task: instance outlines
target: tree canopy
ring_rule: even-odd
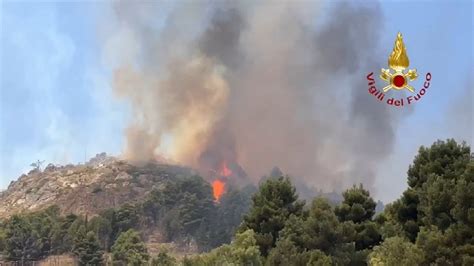
[[[308,204],[300,200],[295,188],[288,176],[264,178],[256,191],[252,185],[239,189],[230,186],[218,203],[213,200],[210,185],[202,177],[192,176],[171,180],[152,192],[145,201],[107,210],[91,219],[73,214],[61,215],[58,208],[53,206],[42,211],[15,215],[0,222],[0,251],[7,260],[23,263],[40,260],[50,255],[70,253],[74,254],[81,265],[103,265],[103,252],[111,251],[113,263],[134,265],[272,265],[474,265],[474,172],[474,163],[470,157],[470,148],[463,143],[459,144],[453,140],[435,142],[431,147],[421,147],[412,164],[408,167],[407,178],[408,186],[399,199],[388,205],[382,213],[375,215],[376,204],[369,192],[361,185],[351,187],[342,193],[343,199],[339,204],[330,204],[327,199],[316,197]],[[161,252],[151,259],[141,235],[149,228],[156,228],[162,231],[166,241],[188,244],[191,240],[197,242],[201,251],[211,251],[179,260],[172,254]],[[282,173],[276,169],[273,174]]]

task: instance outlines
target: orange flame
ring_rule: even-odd
[[[225,188],[225,183],[222,181],[218,179],[217,179],[212,182],[213,193],[215,200],[216,201],[218,202],[219,201],[221,197],[224,192]]]
[[[219,173],[222,176],[227,177],[231,175],[232,175],[232,171],[227,167],[227,163],[224,161],[222,164],[221,169]]]
[[[223,179],[217,179],[212,182],[213,194],[216,202],[220,202],[219,201],[222,195],[225,191],[225,177],[228,177],[232,175],[232,171],[228,168],[227,163],[223,161],[219,171],[220,178],[224,177],[224,181]]]

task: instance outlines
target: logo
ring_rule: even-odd
[[[398,32],[393,49],[393,50],[388,59],[388,64],[389,68],[387,69],[382,68],[379,76],[387,85],[380,91],[375,87],[374,73],[372,72],[367,75],[368,85],[369,87],[368,92],[379,100],[383,102],[387,92],[392,91],[400,91],[405,90],[414,95],[411,95],[405,98],[396,98],[392,97],[387,99],[386,103],[395,106],[400,107],[412,104],[420,100],[430,86],[431,76],[429,72],[425,75],[425,81],[423,85],[423,88],[416,92],[414,87],[410,85],[410,82],[416,80],[418,76],[416,68],[408,69],[410,63],[405,45],[403,41],[402,33]]]

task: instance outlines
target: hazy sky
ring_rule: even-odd
[[[2,1],[0,13],[1,42],[0,97],[0,189],[4,189],[21,174],[30,170],[30,163],[39,159],[60,164],[81,162],[97,153],[105,151],[110,154],[119,154],[123,146],[123,130],[127,124],[129,113],[127,106],[113,97],[110,85],[111,74],[102,52],[102,41],[100,23],[111,11],[106,1],[63,1],[47,3]],[[382,3],[384,21],[379,41],[384,49],[384,56],[376,59],[385,64],[398,31],[402,31],[410,60],[410,66],[416,67],[420,73],[431,72],[433,77],[429,91],[402,122],[397,131],[396,146],[389,160],[381,161],[378,169],[376,198],[387,202],[397,198],[406,187],[406,171],[420,145],[429,145],[435,140],[451,137],[473,143],[473,51],[473,36],[474,26],[472,1],[391,1]],[[359,73],[363,80],[369,71],[380,71],[376,69]],[[414,85],[421,88],[423,76]],[[164,10],[158,17],[166,15]]]

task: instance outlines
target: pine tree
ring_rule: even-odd
[[[5,253],[8,260],[21,262],[22,266],[26,262],[31,260],[35,260],[39,258],[41,253],[42,247],[41,242],[41,238],[38,232],[34,231],[32,226],[30,222],[26,217],[18,216],[13,216],[8,223],[6,229],[6,248]]]
[[[129,229],[129,230],[120,234],[115,243],[112,247],[112,256],[114,263],[123,263],[127,265],[131,265],[135,266],[145,265],[149,259],[149,255],[146,247],[144,243],[141,239],[138,233],[134,229]]]
[[[354,239],[355,243],[355,247],[358,252],[366,249],[370,249],[381,242],[382,238],[377,225],[372,219],[375,212],[376,203],[370,196],[369,191],[364,189],[361,183],[358,187],[354,186],[343,193],[343,202],[335,208],[335,213],[341,222],[348,222],[352,223],[356,232]]]
[[[156,257],[152,259],[151,264],[151,266],[171,266],[178,265],[176,259],[169,255],[165,252],[160,252]]]
[[[390,206],[387,211],[392,213],[392,217],[401,224],[408,238],[414,243],[420,226],[436,226],[442,230],[446,229],[456,221],[452,211],[456,204],[454,191],[457,183],[462,182],[462,176],[466,170],[470,160],[470,147],[464,143],[458,144],[454,139],[449,139],[445,141],[438,140],[429,147],[420,147],[412,165],[409,166],[408,173],[408,182],[409,188],[404,192],[402,197]]]
[[[386,239],[380,246],[375,247],[373,251],[369,256],[369,265],[398,265],[405,266],[420,265],[423,261],[424,254],[423,254],[422,250],[417,247],[412,243],[399,237],[394,237]]]
[[[288,177],[281,177],[277,179],[268,179],[260,185],[259,190],[252,198],[252,206],[248,214],[244,216],[244,220],[240,228],[241,232],[251,228],[256,235],[257,244],[260,248],[261,253],[266,256],[271,248],[274,247],[280,232],[283,228],[287,219],[291,215],[301,215],[304,206],[304,202],[298,200],[298,196],[295,191],[295,187],[291,183]]]
[[[344,200],[341,205],[336,207],[335,210],[336,215],[338,216],[340,221],[351,221],[355,223],[360,223],[366,221],[371,220],[375,212],[376,203],[370,196],[369,191],[365,190],[360,183],[359,187],[354,186],[343,193]]]
[[[75,242],[73,250],[74,254],[78,257],[80,265],[103,265],[103,252],[98,241],[94,232],[90,231],[87,233],[85,233],[85,227],[81,227],[74,241]]]

